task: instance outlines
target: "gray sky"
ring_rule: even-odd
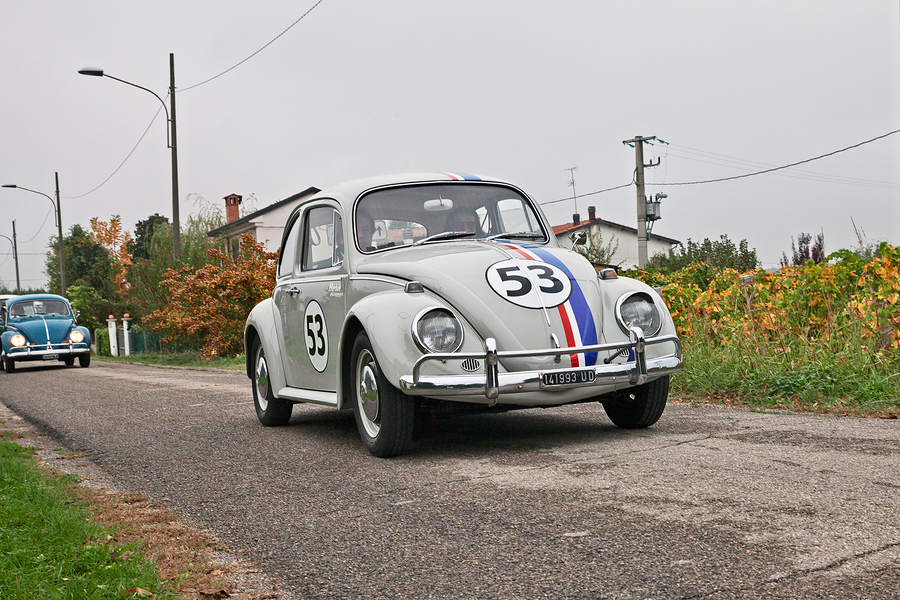
[[[312,186],[323,188],[363,176],[410,171],[455,171],[495,176],[517,183],[543,204],[545,211],[554,225],[569,221],[574,210],[568,168],[575,166],[576,193],[585,194],[630,182],[635,152],[621,142],[636,135],[657,136],[670,143],[646,148],[646,162],[661,157],[661,166],[647,170],[648,193],[667,192],[654,233],[682,240],[728,235],[735,242],[746,238],[767,267],[775,266],[798,233],[824,231],[827,251],[857,245],[851,217],[870,241],[900,242],[900,134],[787,171],[717,183],[664,187],[655,184],[700,181],[740,175],[829,153],[900,128],[900,3],[896,0],[610,2],[506,0],[381,0],[323,0],[308,16],[243,64],[210,82],[195,86],[241,62],[279,35],[317,2],[190,1],[118,2],[103,0],[19,2],[3,0],[0,70],[0,179],[54,195],[54,172],[59,172],[64,228],[120,214],[127,229],[156,212],[171,217],[171,164],[163,112],[119,171],[97,190],[133,149],[161,105],[151,94],[112,80],[78,75],[77,70],[89,65],[167,96],[170,52],[175,54],[181,220],[197,210],[193,194],[219,204],[227,194],[256,195],[259,208]],[[12,220],[16,219],[22,286],[43,285],[43,254],[55,229],[50,200],[20,190],[0,190],[0,234],[12,237]],[[635,187],[578,198],[581,215],[593,204],[601,218],[635,226]],[[0,237],[0,280],[11,286],[16,282],[10,244]]]

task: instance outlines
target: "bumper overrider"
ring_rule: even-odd
[[[65,343],[61,344],[42,344],[38,346],[33,345],[20,347],[13,347],[9,351],[4,353],[5,356],[16,361],[45,360],[52,360],[62,358],[69,356],[76,356],[90,353],[90,347],[83,343]]]
[[[676,335],[665,335],[647,339],[640,328],[630,328],[628,342],[532,351],[498,351],[493,337],[485,339],[485,353],[434,353],[421,356],[413,366],[412,375],[400,376],[400,389],[407,394],[432,397],[451,396],[484,396],[490,400],[496,400],[500,394],[561,390],[578,387],[619,385],[625,387],[638,385],[680,371],[683,365],[681,344]],[[504,358],[519,358],[557,356],[614,351],[610,359],[589,367],[554,370],[499,372],[499,361]],[[420,375],[422,365],[432,361],[453,361],[471,359],[484,361],[484,372],[468,375]],[[672,354],[653,358],[646,358],[646,345],[673,344],[675,350]],[[611,358],[633,349],[635,361],[611,364]]]

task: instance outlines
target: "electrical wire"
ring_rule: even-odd
[[[557,200],[543,202],[539,202],[539,205],[543,206],[575,199],[595,195],[628,187],[634,184],[634,178],[632,181],[626,184],[592,192],[582,194],[571,197],[562,198]]]
[[[728,177],[706,180],[683,182],[661,183],[655,183],[656,186],[673,186],[696,185],[720,182],[741,179],[782,170],[808,163],[838,154],[885,138],[895,134],[900,133],[900,129],[898,129],[850,146],[824,154],[811,158],[780,166],[745,174]]]
[[[264,50],[296,25],[325,0],[318,0],[314,5],[283,31],[274,38],[257,50],[236,64],[215,76],[195,84],[178,90],[180,92],[184,92],[196,88],[212,81],[228,73],[246,62]]]

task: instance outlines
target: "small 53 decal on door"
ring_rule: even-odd
[[[328,358],[328,340],[327,327],[324,314],[320,305],[314,299],[307,304],[304,316],[304,324],[307,350],[311,362],[314,368],[319,372],[323,372],[327,366]]]

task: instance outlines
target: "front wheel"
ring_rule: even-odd
[[[13,373],[15,370],[15,364],[13,359],[6,357],[3,362],[4,362],[4,366],[6,373]]]
[[[91,354],[82,354],[78,356],[79,366],[82,368],[86,368],[90,366],[91,360]]]
[[[365,446],[372,455],[384,458],[399,455],[408,448],[412,440],[415,423],[415,404],[413,400],[391,385],[380,369],[369,339],[365,332],[361,332],[356,338],[351,355],[351,390],[354,414],[360,436]]]
[[[73,366],[75,361],[75,357],[71,356],[70,356],[63,359],[64,364],[68,367]]]
[[[293,406],[290,402],[275,397],[271,385],[266,356],[258,337],[253,343],[251,352],[254,359],[254,368],[252,390],[257,417],[264,426],[279,426],[287,424],[290,418]]]
[[[669,387],[669,376],[667,375],[642,385],[625,390],[616,399],[603,402],[604,409],[611,421],[620,428],[633,429],[649,427],[657,422],[665,409]]]

